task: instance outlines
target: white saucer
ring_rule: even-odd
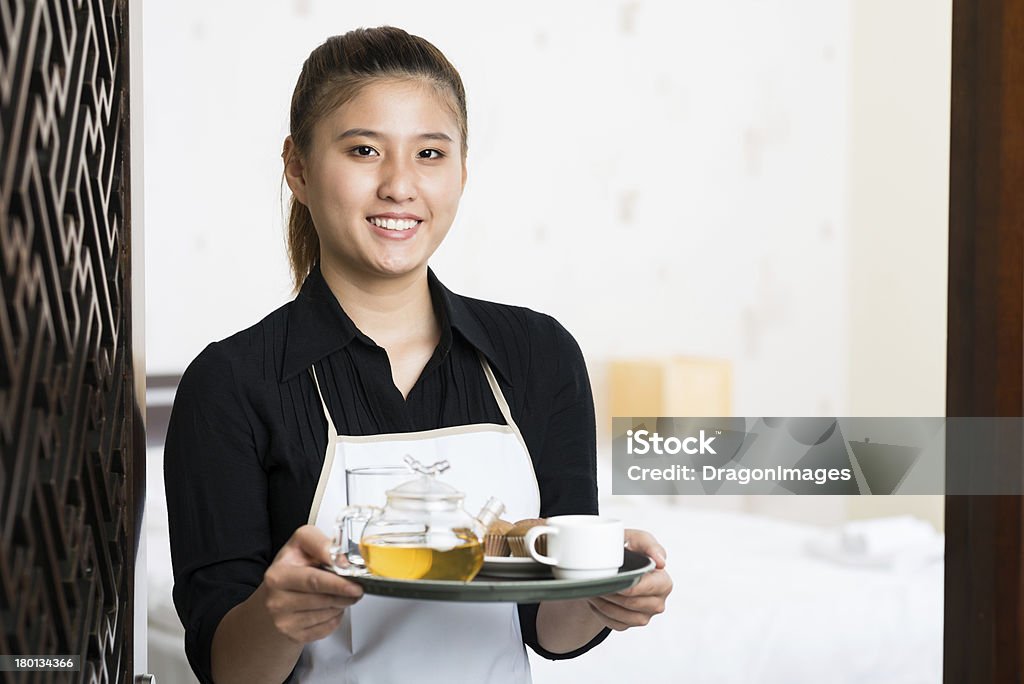
[[[483,566],[478,574],[494,577],[517,578],[551,577],[551,568],[530,558],[516,557],[505,557],[485,556]]]

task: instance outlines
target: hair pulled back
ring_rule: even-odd
[[[431,42],[395,27],[383,26],[376,28],[361,28],[329,38],[311,52],[304,63],[292,96],[290,108],[290,132],[296,153],[304,157],[311,151],[315,124],[360,93],[362,89],[373,83],[389,80],[417,80],[433,85],[443,101],[450,106],[460,129],[463,159],[466,154],[468,129],[465,91],[460,75],[443,54]],[[319,256],[319,241],[309,209],[293,196],[290,201],[287,235],[288,253],[295,289],[299,289]]]

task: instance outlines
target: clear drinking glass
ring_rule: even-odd
[[[360,552],[359,543],[366,524],[377,508],[383,508],[387,501],[386,492],[416,477],[415,473],[411,472],[409,468],[404,466],[381,466],[361,467],[346,469],[345,474],[348,507],[358,507],[362,509],[357,514],[347,518],[345,524],[343,550],[350,562],[360,565],[365,564]]]

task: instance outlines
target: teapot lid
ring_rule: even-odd
[[[394,498],[424,500],[428,501],[455,500],[464,498],[465,494],[447,483],[439,481],[436,476],[450,468],[448,461],[444,460],[425,466],[407,455],[404,460],[411,470],[418,472],[421,476],[397,486],[387,491],[386,495],[389,500]]]

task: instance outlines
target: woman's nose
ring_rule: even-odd
[[[386,199],[396,202],[404,202],[416,197],[416,185],[415,170],[412,162],[398,158],[393,157],[384,162],[381,166],[381,174],[378,195],[381,199]]]

